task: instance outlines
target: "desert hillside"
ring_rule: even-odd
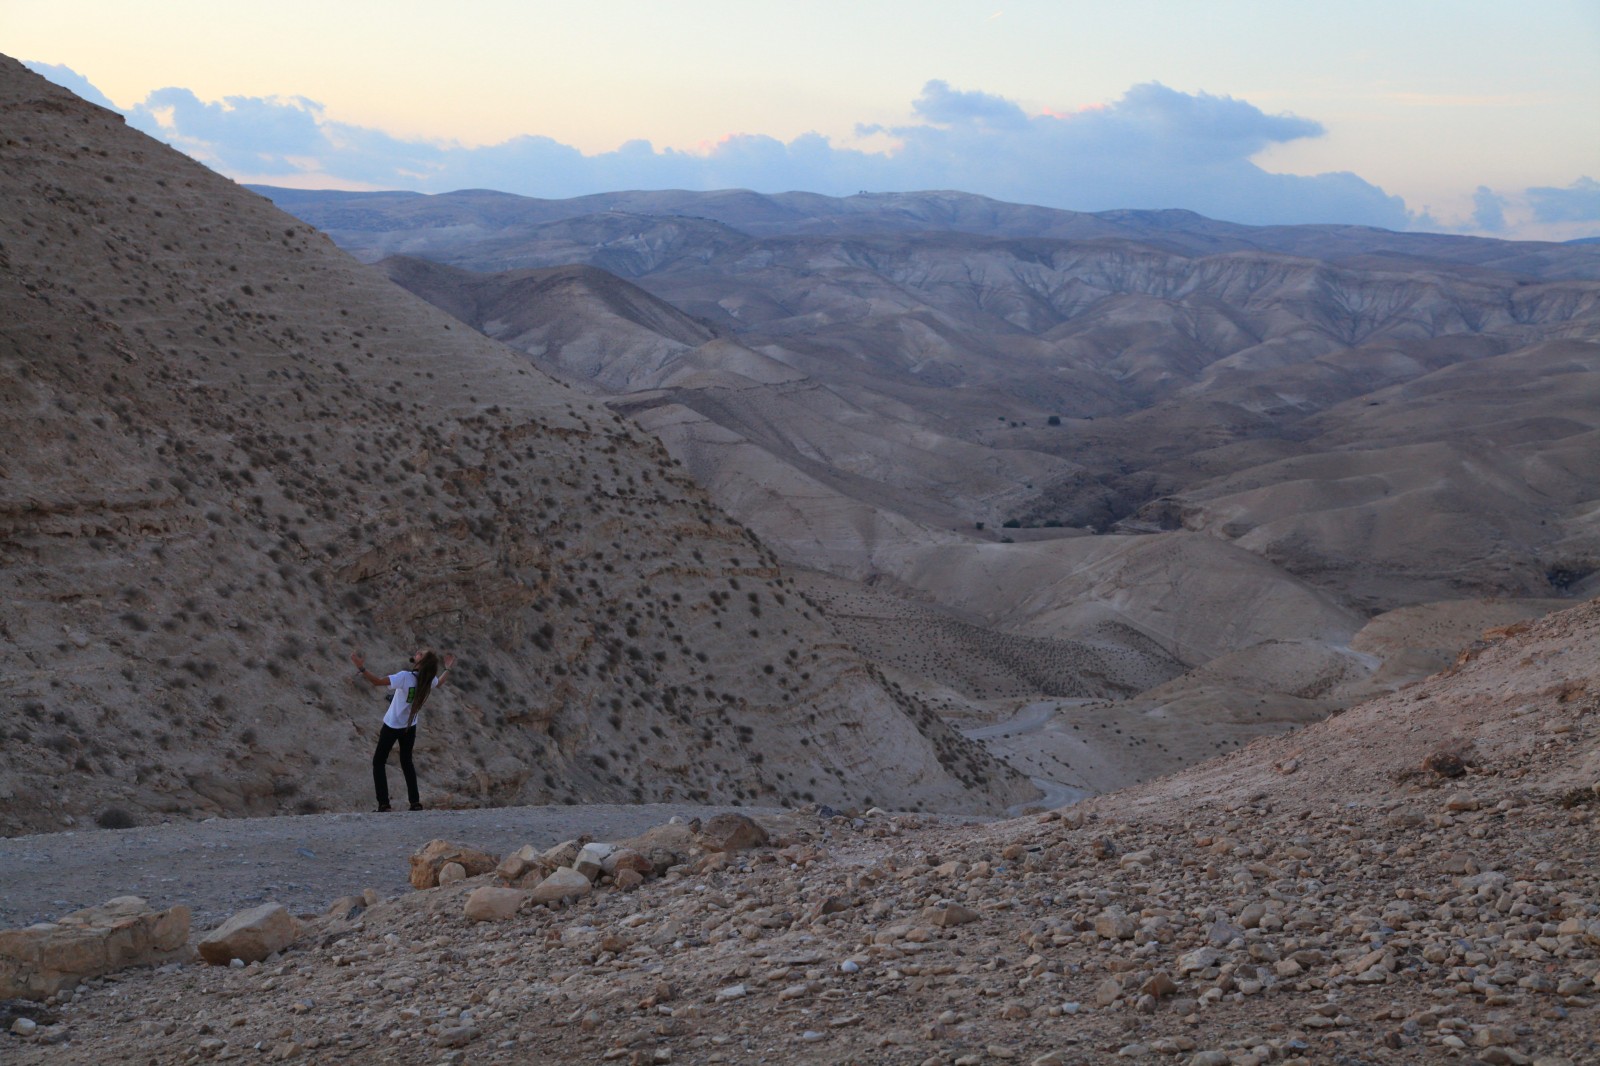
[[[180,961],[91,981],[74,992],[11,1008],[23,1025],[7,1050],[23,1065],[142,1059],[159,1064],[266,1054],[277,1061],[522,1062],[532,1058],[701,1063],[1067,1064],[1142,1061],[1214,1066],[1461,1062],[1582,1066],[1600,1053],[1600,855],[1593,828],[1600,811],[1600,601],[1504,628],[1425,684],[1167,778],[1045,814],[967,827],[873,810],[856,817],[811,808],[761,816],[770,836],[739,841],[686,822],[614,841],[632,861],[647,851],[668,865],[644,878],[628,867],[567,890],[573,869],[540,875],[537,863],[576,854],[575,844],[537,838],[491,871],[388,897],[345,895],[272,956],[227,967]]]
[[[8,648],[0,729],[0,833],[210,815],[363,809],[372,803],[369,762],[386,695],[354,684],[346,654],[360,647],[376,671],[398,670],[418,644],[456,651],[462,663],[426,709],[417,747],[425,802],[436,806],[655,799],[854,804],[995,811],[1037,795],[1024,780],[887,681],[800,595],[772,550],[725,514],[648,433],[347,257],[315,230],[6,59],[0,62],[0,201],[0,426],[11,443],[0,462],[0,636]]]

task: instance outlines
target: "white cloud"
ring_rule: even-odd
[[[1485,186],[1479,186],[1475,191],[1473,198],[1474,204],[1473,220],[1477,228],[1487,233],[1498,233],[1506,228],[1505,208],[1508,203],[1507,199]]]
[[[1295,175],[1266,172],[1251,159],[1267,147],[1324,134],[1321,124],[1295,115],[1272,115],[1233,97],[1184,93],[1156,83],[1140,84],[1106,106],[1067,114],[1030,114],[1012,100],[929,80],[912,105],[912,125],[862,128],[887,150],[866,152],[811,133],[786,142],[760,134],[733,135],[708,148],[690,152],[633,140],[613,151],[590,155],[549,138],[531,135],[480,148],[445,141],[403,140],[380,130],[331,121],[317,102],[301,97],[230,97],[207,103],[184,88],[161,88],[127,111],[130,123],[236,178],[271,183],[407,189],[429,192],[482,187],[552,199],[625,188],[798,190],[843,196],[861,190],[955,189],[1012,201],[1088,211],[1122,208],[1186,208],[1212,217],[1247,223],[1353,223],[1401,229],[1413,221],[1402,200],[1352,173]],[[94,87],[67,68],[33,65],[40,73],[84,95]]]
[[[1565,188],[1537,187],[1528,189],[1527,193],[1534,215],[1539,221],[1552,223],[1573,222],[1600,222],[1600,182],[1584,175]]]

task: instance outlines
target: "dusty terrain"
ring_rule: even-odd
[[[1600,808],[1600,602],[1510,629],[1468,650],[1452,671],[1284,738],[1264,739],[1196,769],[1056,812],[977,826],[936,826],[917,816],[818,817],[813,811],[771,817],[779,835],[769,847],[684,865],[630,893],[604,889],[561,910],[534,905],[501,922],[468,922],[463,900],[493,874],[442,888],[403,892],[351,918],[321,918],[282,956],[242,968],[180,964],[123,973],[26,1012],[44,1024],[7,1045],[10,1062],[47,1064],[86,1061],[180,1062],[268,1057],[269,1061],[518,1062],[539,1058],[640,1062],[1090,1063],[1138,1059],[1195,1064],[1452,1061],[1576,1066],[1600,1055],[1600,856],[1593,825]],[[1466,773],[1451,779],[1423,769],[1426,757],[1446,750],[1462,758]]]

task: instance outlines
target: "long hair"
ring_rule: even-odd
[[[439,660],[435,652],[429,650],[424,655],[420,663],[416,664],[414,671],[416,682],[410,708],[410,721],[414,724],[418,714],[431,691],[434,680],[438,673]]]

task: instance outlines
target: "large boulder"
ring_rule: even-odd
[[[464,915],[468,920],[482,922],[508,920],[529,900],[529,893],[518,889],[484,885],[473,891],[464,905]]]
[[[602,871],[607,876],[616,877],[620,871],[632,871],[642,875],[648,875],[654,872],[654,863],[649,859],[632,848],[617,848],[606,857],[602,865]]]
[[[53,923],[41,923],[21,929],[0,930],[0,999],[44,999],[83,980],[125,968],[162,963],[185,954],[190,926],[190,909],[179,905],[164,911],[153,910],[141,897],[125,896],[68,915]]]
[[[696,839],[695,828],[691,823],[669,822],[652,828],[636,837],[616,842],[619,848],[633,851],[649,860],[650,869],[639,871],[643,873],[653,872],[659,874],[674,866],[686,863],[696,851]]]
[[[282,904],[267,903],[236,914],[200,940],[197,947],[202,959],[214,965],[226,965],[235,957],[247,963],[261,961],[289,946],[299,934],[299,925]]]
[[[589,878],[573,869],[565,866],[557,869],[531,889],[529,898],[538,903],[549,903],[564,900],[578,898],[588,895],[593,891],[593,886]]]
[[[509,884],[517,882],[531,872],[538,871],[541,876],[544,871],[540,859],[540,852],[531,845],[525,845],[501,860],[495,870],[496,877]]]
[[[768,841],[768,835],[765,829],[752,819],[744,815],[733,813],[722,813],[714,816],[705,823],[698,836],[697,843],[707,851],[728,852],[743,850],[764,846]]]
[[[439,882],[439,871],[448,863],[454,862],[462,865],[466,877],[472,877],[493,871],[497,865],[498,857],[471,847],[438,839],[429,842],[410,857],[410,884],[418,890],[436,887]]]
[[[547,872],[563,866],[571,866],[584,845],[589,842],[589,838],[586,836],[561,842],[540,853],[539,860]]]
[[[572,868],[586,876],[592,881],[597,880],[602,874],[605,860],[617,850],[613,844],[602,842],[591,842],[582,848],[571,864]]]

